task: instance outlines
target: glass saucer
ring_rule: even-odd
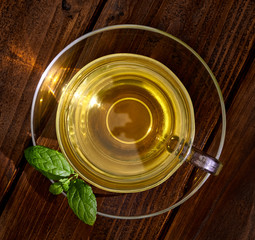
[[[137,25],[117,25],[100,29],[86,34],[77,39],[61,51],[51,62],[42,75],[35,92],[32,104],[31,115],[31,128],[33,145],[40,145],[59,150],[55,128],[56,113],[60,97],[67,84],[78,71],[88,63],[102,56],[115,53],[134,53],[150,57],[162,63],[174,72],[181,81],[189,93],[194,107],[196,132],[193,145],[198,148],[203,148],[211,133],[217,121],[221,119],[221,133],[219,137],[210,139],[213,147],[208,154],[219,159],[224,144],[226,127],[226,118],[224,102],[219,86],[213,74],[205,62],[195,51],[182,41],[171,35],[162,31],[149,27]],[[210,174],[194,167],[188,163],[184,163],[167,181],[152,189],[137,193],[114,193],[105,191],[92,186],[98,202],[98,215],[121,219],[138,219],[155,216],[166,212],[178,206],[190,198],[207,180]]]

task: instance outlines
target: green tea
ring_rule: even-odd
[[[61,149],[77,172],[86,180],[96,186],[106,190],[120,192],[134,192],[148,189],[159,184],[169,177],[181,164],[186,153],[181,153],[185,145],[191,145],[194,135],[194,119],[192,105],[187,92],[179,80],[166,66],[151,58],[134,54],[112,54],[97,59],[87,65],[78,72],[66,87],[60,99],[57,115],[57,135]]]

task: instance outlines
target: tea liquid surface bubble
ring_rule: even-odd
[[[139,191],[148,189],[159,184],[169,177],[182,162],[184,154],[180,154],[185,145],[188,150],[194,137],[194,120],[192,104],[186,90],[179,80],[166,66],[151,58],[134,54],[112,54],[97,59],[85,66],[75,75],[66,88],[60,100],[57,115],[57,133],[61,149],[75,169],[89,182],[103,189],[120,192]]]

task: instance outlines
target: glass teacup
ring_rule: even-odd
[[[218,161],[203,156],[198,152],[190,154],[195,132],[195,126],[193,106],[187,90],[173,72],[161,63],[151,58],[137,54],[123,53],[117,53],[101,57],[89,63],[76,74],[65,88],[59,102],[56,120],[56,131],[61,150],[79,175],[88,182],[107,191],[118,192],[137,192],[147,190],[158,185],[170,177],[189,156],[191,162],[199,164],[203,161],[213,173],[218,172],[220,165]],[[196,160],[192,159],[196,156]]]

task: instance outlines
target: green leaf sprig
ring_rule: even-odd
[[[59,152],[55,150],[42,146],[36,145],[38,146],[32,146],[28,148],[24,151],[25,157],[29,163],[31,165],[50,180],[54,180],[55,182],[51,184],[49,190],[52,194],[57,195],[62,193],[63,191],[67,193],[67,198],[69,205],[78,218],[87,224],[93,225],[96,219],[97,209],[97,203],[96,198],[93,192],[91,187],[82,180],[78,179],[78,175],[72,168],[63,155]]]

